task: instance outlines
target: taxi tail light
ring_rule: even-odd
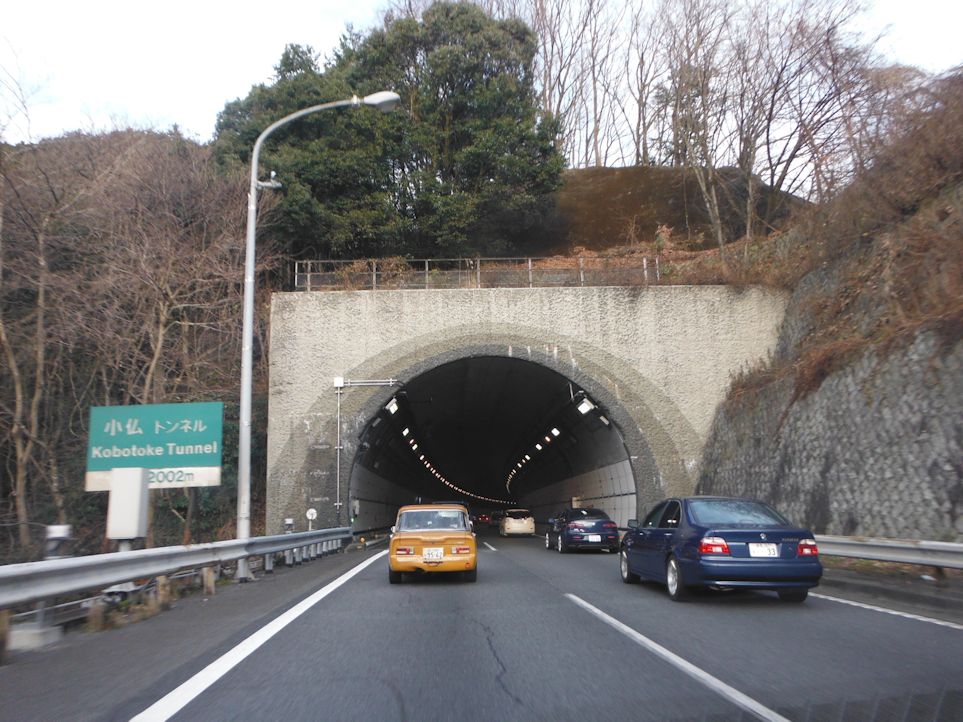
[[[730,551],[727,543],[725,539],[720,537],[705,537],[701,539],[700,550],[700,555],[729,555]]]
[[[453,548],[453,554],[469,554],[471,550],[469,546],[458,546]]]
[[[814,539],[801,539],[797,548],[797,556],[804,556],[813,557],[818,556],[818,547]]]
[[[395,554],[398,556],[407,556],[414,555],[414,548],[407,546],[399,546],[395,548]]]
[[[610,529],[614,529],[618,528],[616,523],[611,521],[608,521],[603,523],[603,528]]]

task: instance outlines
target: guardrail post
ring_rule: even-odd
[[[156,579],[156,594],[158,606],[161,610],[166,610],[170,609],[171,603],[171,589],[170,580],[167,575],[159,575]]]
[[[10,623],[10,618],[11,614],[9,610],[5,609],[0,609],[0,666],[4,663],[6,654],[7,642],[9,637]]]
[[[285,566],[290,567],[295,563],[294,556],[295,552],[291,549],[286,549],[284,552],[284,556]],[[284,518],[284,534],[292,534],[294,527],[294,518]]]
[[[579,272],[580,286],[584,286],[584,261],[583,257],[579,256],[578,258],[579,268]]]
[[[532,258],[527,258],[528,266],[528,274],[529,288],[533,287]]]
[[[215,580],[214,567],[207,566],[202,568],[202,573],[203,593],[207,596],[213,596],[215,593]]]
[[[274,553],[264,554],[264,572],[267,574],[273,574],[274,570]]]

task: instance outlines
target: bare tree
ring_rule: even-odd
[[[720,0],[681,0],[681,14],[669,21],[666,36],[670,71],[669,80],[672,102],[673,151],[676,162],[693,173],[702,195],[717,244],[722,249],[725,242],[720,206],[718,170],[730,130],[725,123],[728,98],[729,69],[724,62],[725,42],[732,14],[728,4]]]
[[[632,162],[636,165],[650,165],[655,159],[650,148],[653,130],[663,116],[665,108],[658,102],[657,91],[661,83],[665,82],[668,69],[665,55],[660,46],[669,4],[667,0],[661,0],[655,8],[640,2],[631,15],[626,52],[624,54],[624,73],[626,92],[633,104],[619,104],[619,110],[629,129]]]
[[[57,452],[85,441],[86,411],[90,405],[167,402],[231,394],[236,386],[239,351],[245,179],[217,176],[209,162],[209,150],[173,134],[118,132],[100,136],[75,135],[26,147],[2,171],[8,199],[2,238],[3,283],[0,287],[0,350],[10,371],[0,384],[0,430],[14,470],[12,490],[24,546],[28,541],[25,524],[31,520],[28,497],[45,478],[59,517],[63,515],[64,477]],[[194,505],[189,491],[183,539],[189,539]],[[260,270],[277,262],[268,249],[260,248]]]
[[[50,348],[59,337],[71,332],[61,321],[65,306],[59,292],[63,285],[58,283],[64,261],[73,251],[65,241],[64,228],[87,208],[93,198],[103,193],[111,176],[126,159],[124,151],[106,162],[91,155],[87,146],[49,143],[23,148],[14,156],[8,156],[0,170],[6,196],[0,253],[3,273],[0,288],[0,346],[9,372],[8,391],[4,394],[1,419],[5,434],[14,451],[13,491],[21,545],[29,544],[28,480],[31,469],[37,465],[36,451],[45,443],[41,430],[42,406],[48,392]],[[72,182],[65,182],[71,170],[73,174]]]

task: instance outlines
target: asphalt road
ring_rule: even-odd
[[[151,620],[101,634],[72,634],[52,649],[18,655],[0,670],[0,720],[140,719],[215,720],[744,720],[963,720],[963,627],[904,617],[815,596],[802,605],[783,604],[771,593],[707,594],[685,604],[672,603],[658,585],[625,585],[619,580],[616,555],[601,553],[560,554],[545,550],[541,539],[502,539],[486,530],[481,533],[478,583],[429,577],[389,586],[382,548],[332,557],[249,584],[224,587],[209,601],[197,594]],[[326,586],[353,568],[356,574],[335,588]]]

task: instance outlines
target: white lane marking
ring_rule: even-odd
[[[682,658],[573,594],[567,592],[565,596],[604,622],[656,655],[663,659],[738,706],[764,720],[775,722],[791,722],[785,718],[751,698]]]
[[[497,549],[487,542],[483,542],[486,547],[493,551],[497,551]]]
[[[958,630],[963,631],[963,625],[941,620],[885,608],[845,599],[810,592],[809,596],[836,602],[883,613],[910,619],[947,627]]]
[[[273,620],[233,648],[175,689],[133,718],[131,722],[163,722],[174,715],[281,630],[316,604],[387,553],[387,549],[368,559],[319,590]]]

